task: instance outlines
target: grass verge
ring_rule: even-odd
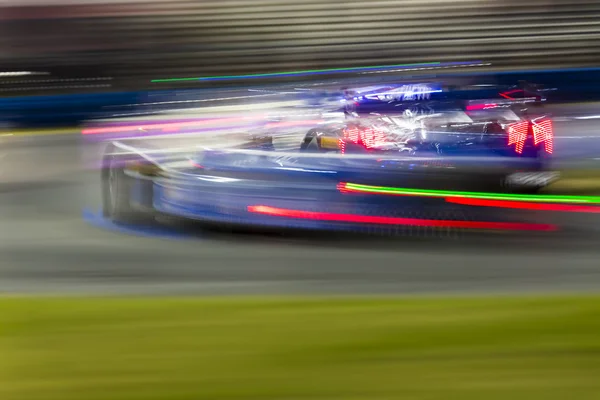
[[[12,399],[196,399],[460,399],[590,399],[600,395],[600,297],[566,297],[522,298],[374,299],[312,298],[302,299],[214,298],[206,299],[172,298],[43,299],[39,298],[4,298],[0,300],[0,399]]]
[[[39,136],[58,135],[77,134],[81,134],[81,129],[77,127],[62,127],[58,128],[50,128],[28,129],[16,129],[8,131],[0,131],[0,137],[6,137]]]
[[[562,177],[547,187],[543,190],[545,193],[556,194],[567,194],[600,195],[600,170],[594,169],[582,169],[578,170],[565,170],[560,172]]]

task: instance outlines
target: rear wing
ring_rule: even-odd
[[[499,108],[504,108],[525,107],[535,105],[540,105],[541,101],[544,101],[538,97],[525,97],[517,99],[508,99],[501,97],[501,98],[469,100],[465,101],[465,110],[468,111]]]

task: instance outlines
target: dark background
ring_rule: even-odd
[[[426,1],[404,0],[242,0],[176,1],[38,6],[6,6],[0,10],[0,62],[4,70],[49,70],[53,77],[70,78],[113,77],[110,87],[62,88],[54,81],[52,90],[134,90],[150,88],[149,80],[159,78],[241,74],[387,64],[479,60],[491,63],[489,71],[598,66],[600,58],[600,2],[593,0],[440,0]],[[22,94],[24,85],[34,92],[50,90],[36,88],[48,86],[36,84],[44,77],[35,77],[24,83],[22,79],[2,79],[3,95]],[[13,87],[21,89],[16,92],[9,91]]]

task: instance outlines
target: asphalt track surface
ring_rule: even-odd
[[[564,215],[553,217],[572,229],[552,237],[498,235],[476,238],[412,238],[382,239],[320,235],[274,236],[206,232],[196,227],[184,233],[166,228],[140,235],[112,226],[98,217],[99,197],[99,173],[85,167],[83,161],[90,150],[76,135],[27,138],[0,137],[0,291],[5,293],[108,294],[122,293],[183,294],[367,293],[376,294],[467,293],[593,291],[600,290],[600,215]],[[600,136],[595,132],[599,122],[592,119],[571,124],[559,135],[573,138],[561,146],[569,155],[593,158],[600,145]],[[588,141],[583,147],[578,141]]]

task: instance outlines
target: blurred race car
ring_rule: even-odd
[[[395,107],[400,113],[384,112],[381,108],[362,115],[355,108],[343,118],[322,122],[298,138],[295,145],[281,144],[279,139],[286,135],[268,130],[250,133],[240,145],[218,149],[190,144],[177,151],[159,141],[111,142],[104,155],[103,182],[103,210],[105,216],[119,222],[133,221],[158,214],[163,214],[198,220],[259,226],[323,229],[361,229],[367,226],[392,228],[421,226],[439,228],[512,229],[543,229],[544,225],[509,221],[531,219],[532,213],[512,212],[492,213],[488,210],[447,201],[451,193],[482,193],[495,194],[516,191],[536,191],[556,179],[557,175],[548,169],[547,159],[553,152],[552,121],[545,115],[532,116],[518,104],[481,101],[469,101],[460,106],[453,102],[413,102],[407,107]]]

